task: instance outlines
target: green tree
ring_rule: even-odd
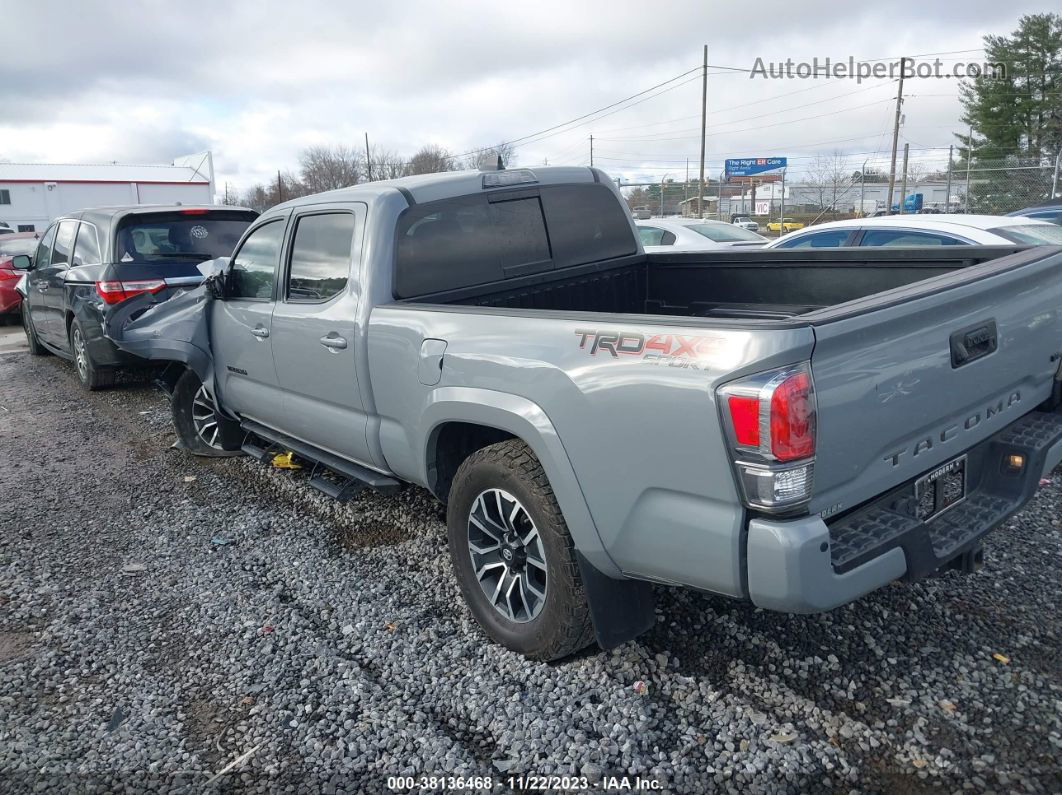
[[[964,81],[960,86],[960,99],[963,109],[962,121],[971,133],[957,134],[960,143],[956,170],[961,172],[972,155],[971,207],[984,212],[998,212],[1023,206],[1046,197],[1050,189],[1051,168],[1062,145],[1062,16],[1053,13],[1022,16],[1016,30],[1009,36],[988,35],[984,37],[985,62],[1003,67],[1004,74],[988,74]]]

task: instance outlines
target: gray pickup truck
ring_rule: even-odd
[[[289,201],[262,214],[202,287],[161,303],[151,295],[132,298],[109,316],[107,334],[124,350],[163,363],[179,436],[191,451],[208,454],[292,452],[312,465],[311,485],[342,499],[364,486],[389,491],[407,482],[424,486],[446,504],[450,555],[469,609],[493,640],[536,659],[555,659],[596,641],[608,648],[645,631],[654,622],[653,583],[695,588],[790,613],[830,610],[898,579],[914,580],[951,567],[970,572],[982,561],[981,538],[1030,500],[1042,476],[1062,460],[1062,249],[993,248],[774,250],[645,255],[622,197],[604,174],[584,167],[437,174],[373,183]]]

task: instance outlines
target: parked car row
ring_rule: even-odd
[[[1045,221],[1021,216],[956,215],[895,215],[872,218],[854,219],[818,224],[770,241],[766,248],[824,248],[856,246],[919,247],[961,245],[1062,245],[1062,227]]]
[[[1020,244],[863,251],[764,251],[762,237],[735,225],[694,219],[634,222],[616,186],[596,169],[549,168],[433,174],[372,183],[293,200],[262,213],[218,207],[105,209],[64,216],[46,230],[21,280],[31,353],[52,352],[74,361],[85,388],[106,387],[119,363],[156,364],[182,446],[201,455],[295,456],[305,461],[309,485],[342,501],[365,487],[389,494],[407,483],[425,487],[447,506],[448,553],[469,610],[492,640],[537,660],[562,658],[593,642],[609,649],[646,631],[657,620],[652,583],[695,588],[792,614],[830,610],[898,580],[917,580],[948,568],[972,573],[983,560],[982,537],[1028,503],[1042,478],[1062,460],[1062,315],[1062,252]],[[668,256],[695,242],[715,248]]]

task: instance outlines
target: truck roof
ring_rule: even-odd
[[[529,169],[520,168],[497,170],[440,172],[365,183],[294,199],[271,208],[270,213],[282,209],[316,203],[359,200],[365,201],[398,191],[417,204],[477,193],[484,189],[484,176],[489,175],[513,175],[526,172],[529,187],[545,185],[598,182],[610,182],[609,178],[601,171],[585,167],[552,166]],[[519,187],[518,183],[507,187]]]

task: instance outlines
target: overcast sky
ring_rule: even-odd
[[[873,59],[942,52],[944,62],[981,59],[982,35],[1011,33],[1021,14],[1044,11],[1043,3],[966,0],[962,3],[900,2],[881,3],[793,2],[543,2],[217,2],[81,2],[75,15],[67,2],[0,0],[4,30],[0,159],[18,162],[169,162],[177,155],[212,149],[220,188],[228,180],[242,190],[282,169],[297,169],[299,150],[310,144],[345,143],[362,147],[363,136],[406,155],[430,141],[457,153],[550,128],[666,81],[701,64],[703,43],[709,45],[708,173],[719,174],[724,157],[789,156],[795,173],[817,152],[846,151],[857,169],[865,158],[887,153],[896,85],[888,80],[762,79],[718,67],[752,68],[756,60]],[[588,163],[590,133],[595,137],[595,164],[629,180],[684,176],[687,156],[694,175],[699,151],[700,84],[694,73],[635,106],[519,143],[517,165]],[[910,141],[914,158],[941,158],[959,126],[955,79],[909,80],[902,141]]]

